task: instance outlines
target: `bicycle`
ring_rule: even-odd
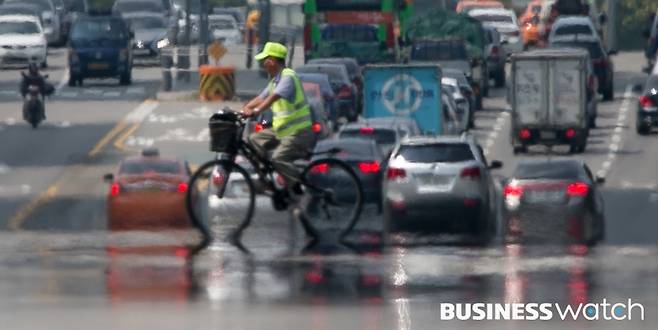
[[[344,151],[338,148],[315,154],[309,152],[311,160],[297,166],[302,169],[299,179],[303,193],[298,199],[286,188],[281,176],[277,175],[273,163],[257,151],[243,136],[248,122],[247,118],[230,109],[226,108],[212,115],[209,122],[211,140],[210,149],[216,153],[215,159],[205,163],[195,170],[190,178],[185,198],[187,211],[191,221],[203,234],[205,243],[209,243],[214,236],[203,220],[216,220],[219,224],[236,227],[230,235],[234,241],[239,241],[242,233],[250,224],[254,213],[257,193],[269,196],[274,210],[283,211],[296,204],[293,213],[301,222],[303,228],[309,235],[317,237],[319,227],[338,227],[338,237],[342,238],[352,230],[360,216],[363,205],[363,189],[361,183],[353,169],[345,161],[331,157]],[[253,170],[253,176],[236,160],[238,156],[242,157]]]

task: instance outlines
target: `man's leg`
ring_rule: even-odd
[[[273,149],[278,146],[279,142],[273,130],[269,129],[265,129],[260,132],[252,134],[248,137],[249,143],[254,147],[261,157],[266,158],[268,151]]]
[[[292,186],[292,184],[298,181],[299,174],[300,174],[293,162],[296,160],[304,158],[313,146],[315,139],[314,133],[309,129],[304,129],[292,135],[282,138],[280,144],[274,151],[272,158],[273,164],[277,172],[279,172],[286,180],[288,186]]]

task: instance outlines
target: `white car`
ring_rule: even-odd
[[[210,34],[213,40],[217,40],[226,45],[232,45],[242,43],[242,35],[240,32],[238,23],[233,16],[225,14],[215,14],[208,16]]]
[[[549,44],[557,38],[561,38],[565,36],[576,36],[574,35],[592,37],[600,39],[600,37],[594,24],[588,16],[564,16],[558,18],[553,24],[548,38]]]
[[[514,11],[500,8],[493,8],[489,9],[477,9],[469,11],[468,15],[480,21],[485,25],[492,27],[500,33],[501,37],[501,44],[506,55],[510,55],[515,53],[522,52],[524,47],[516,15]]]
[[[47,41],[41,25],[38,19],[31,16],[15,15],[9,16],[0,16],[0,65],[10,64],[35,62],[40,64],[43,69],[47,66]]]
[[[41,14],[41,18],[43,31],[49,44],[56,44],[62,41],[60,17],[58,15],[52,0],[5,0],[4,4],[15,3],[27,3],[36,6]]]

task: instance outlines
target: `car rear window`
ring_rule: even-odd
[[[411,145],[404,145],[400,147],[397,157],[403,157],[406,161],[416,163],[435,163],[437,162],[452,163],[476,160],[468,144],[442,143],[437,143],[435,144]]]
[[[128,175],[133,175],[142,174],[150,172],[153,172],[161,174],[179,174],[181,171],[179,162],[173,161],[132,161],[130,162],[124,162],[121,166],[119,170],[119,174]]]
[[[125,40],[127,31],[125,23],[121,20],[113,19],[106,20],[92,19],[87,20],[79,20],[73,25],[70,39],[77,40]]]
[[[592,35],[592,31],[590,27],[588,25],[576,24],[571,24],[569,25],[565,25],[557,28],[555,32],[555,35],[564,35],[579,34],[583,34]]]
[[[295,71],[301,73],[322,73],[328,76],[331,85],[340,84],[349,81],[346,69],[341,66],[303,66],[296,69]]]
[[[462,59],[466,58],[466,51],[464,43],[448,42],[438,42],[436,43],[423,43],[415,45],[412,50],[411,57],[413,60],[428,61],[445,60]]]
[[[341,132],[340,135],[341,138],[359,138],[373,140],[378,144],[383,145],[396,144],[396,135],[395,131],[388,129],[382,129],[372,128],[362,127],[364,128],[352,129],[346,129]]]
[[[547,162],[545,163],[519,164],[515,170],[513,177],[517,179],[526,180],[538,179],[569,180],[574,180],[586,175],[577,163],[556,162]]]

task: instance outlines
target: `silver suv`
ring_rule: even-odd
[[[494,233],[496,212],[496,191],[489,170],[502,167],[501,161],[494,161],[488,166],[481,148],[472,136],[464,134],[458,137],[441,136],[437,137],[416,137],[404,140],[392,152],[383,186],[383,207],[385,223],[389,232],[412,231],[464,232],[478,235]]]

